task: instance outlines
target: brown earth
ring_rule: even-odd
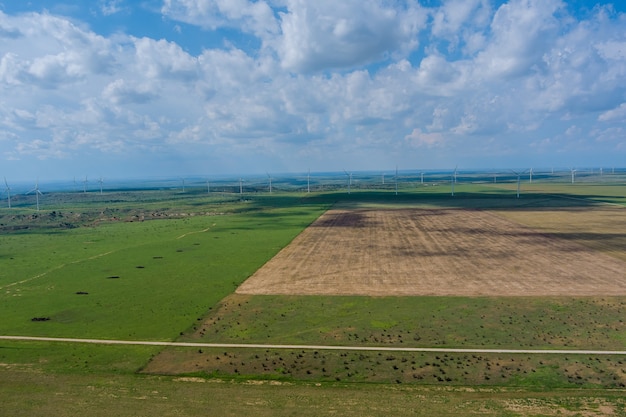
[[[594,236],[594,242],[603,242],[602,237],[611,238],[610,229],[623,241],[626,211],[618,209],[595,209],[604,214],[596,217],[605,222],[605,235],[584,231],[584,224],[577,224],[578,235],[560,235],[553,230],[539,230],[541,212],[532,216],[534,224],[532,228],[507,219],[508,215],[476,210],[444,209],[354,209],[356,210],[329,210],[237,289],[240,294],[357,295],[387,296],[392,295],[521,296],[555,295],[570,296],[605,295],[626,295],[626,260],[623,248],[610,255],[586,243],[584,237]],[[562,219],[568,213],[562,213],[556,216],[563,225],[572,224]],[[587,228],[598,228],[598,219]]]

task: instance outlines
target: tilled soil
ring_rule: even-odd
[[[487,211],[454,209],[357,209],[357,210],[329,210],[237,289],[240,294],[345,295],[396,296],[408,295],[520,296],[555,295],[559,296],[626,295],[626,262],[592,249],[572,240],[524,226]]]

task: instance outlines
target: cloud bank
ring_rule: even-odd
[[[438,2],[363,0],[330,1],[166,0],[153,12],[172,29],[161,37],[137,35],[125,30],[100,33],[79,18],[43,11],[12,13],[0,11],[0,159],[26,174],[37,163],[63,174],[127,160],[119,175],[238,172],[293,171],[311,169],[381,169],[397,165],[409,168],[439,168],[453,165],[479,167],[619,164],[626,155],[626,15],[605,3],[580,11],[559,0],[464,1],[454,0]],[[131,8],[125,1],[100,2],[100,19],[111,18]],[[205,35],[209,46],[191,54],[185,32]]]

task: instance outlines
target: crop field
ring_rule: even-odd
[[[243,198],[232,194],[168,193],[138,191],[95,196],[90,204],[80,195],[48,196],[49,208],[36,213],[23,207],[0,210],[0,335],[269,345],[261,347],[159,347],[0,340],[0,414],[5,415],[240,415],[248,412],[257,415],[626,415],[626,356],[614,352],[626,351],[626,186],[613,184],[568,186],[536,183],[519,200],[511,196],[511,184],[459,184],[453,198],[445,187],[422,187],[394,194],[388,190],[356,190],[351,194],[340,192],[250,194]],[[329,350],[322,346],[489,349],[483,352],[436,352]],[[608,354],[507,353],[501,349],[602,350]],[[298,345],[304,348],[274,349],[270,345]]]
[[[543,233],[485,211],[450,209],[361,209],[329,210],[307,229],[292,243],[238,288],[237,292],[243,294],[402,296],[406,295],[509,296],[530,296],[555,295],[559,296],[626,295],[626,263],[575,242]],[[617,224],[626,224],[626,211],[622,209],[604,208],[590,210],[589,219],[593,219],[604,230]],[[545,213],[533,213],[539,224],[547,224]]]

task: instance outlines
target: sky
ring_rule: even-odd
[[[0,174],[12,181],[85,177],[130,178],[264,174],[268,173],[414,169],[480,169],[558,167],[626,167],[626,2],[535,0],[165,0],[24,1],[0,0]]]

